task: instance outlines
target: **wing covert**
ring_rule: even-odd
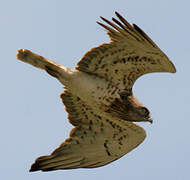
[[[91,108],[86,105],[86,112],[82,114],[82,104],[84,104],[78,97],[74,96],[68,92],[64,92],[61,96],[69,114],[69,118],[71,123],[76,126],[70,133],[70,137],[63,142],[51,155],[39,157],[31,167],[30,171],[38,171],[36,170],[48,171],[62,169],[87,168],[92,168],[102,166],[107,164],[119,158],[127,153],[139,145],[144,139],[146,135],[144,130],[140,127],[132,123],[128,122],[118,121],[118,122],[111,119],[106,119],[100,116],[95,113],[91,113]]]
[[[76,69],[85,72],[93,74],[106,79],[113,82],[121,88],[126,89],[132,89],[132,87],[137,78],[144,74],[155,72],[166,72],[175,73],[176,71],[175,67],[172,63],[168,58],[148,36],[136,25],[131,25],[120,15],[116,11],[116,14],[119,19],[111,18],[116,23],[113,23],[102,17],[100,18],[112,27],[110,27],[99,22],[98,23],[106,29],[111,40],[111,43],[103,44],[98,47],[92,49],[84,55],[80,62],[77,65]]]

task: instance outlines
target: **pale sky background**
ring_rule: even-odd
[[[135,0],[98,0],[94,1],[86,0],[72,0],[68,1],[60,0],[35,0],[31,1],[23,0],[1,0],[0,13],[0,48],[1,52],[0,89],[0,112],[1,116],[0,123],[0,179],[34,180],[83,180],[87,179],[94,180],[100,179],[111,180],[121,179],[136,180],[142,179],[151,180],[161,180],[165,179],[180,180],[188,180],[190,176],[190,130],[190,120],[189,116],[190,108],[190,47],[189,43],[190,37],[190,1],[158,0],[160,1],[146,0],[141,1]],[[89,49],[109,40],[105,30],[96,23],[100,15],[110,19],[114,15],[114,11],[118,11],[131,23],[135,23],[141,27],[160,47],[165,52],[175,65],[177,69],[177,74],[160,73],[145,75],[135,83],[134,92],[141,102],[150,109],[154,121],[152,125],[148,123],[140,123],[147,130],[147,137],[141,145],[131,152],[120,159],[104,167],[93,169],[85,169],[29,173],[29,168],[37,157],[49,154],[67,137],[72,126],[68,123],[67,116],[59,95],[63,90],[62,85],[56,80],[44,72],[24,63],[16,60],[16,49],[21,48],[26,48],[31,50],[68,67],[73,68],[83,55]]]

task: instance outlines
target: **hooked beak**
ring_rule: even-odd
[[[149,117],[147,121],[151,123],[152,125],[153,121],[150,117]]]

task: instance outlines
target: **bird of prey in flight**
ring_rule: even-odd
[[[49,155],[39,157],[32,165],[30,171],[49,171],[63,169],[88,168],[93,168],[103,166],[123,156],[138,146],[145,139],[146,135],[145,130],[135,122],[152,122],[149,110],[134,97],[132,88],[137,78],[147,73],[160,72],[176,73],[175,67],[169,59],[151,39],[136,24],[130,25],[119,13],[115,12],[118,19],[112,18],[112,22],[102,17],[101,18],[107,25],[100,22],[96,22],[106,29],[111,41],[94,48],[87,52],[78,63],[75,70],[70,69],[45,58],[25,49],[18,49],[17,58],[22,61],[32,65],[43,70],[60,81],[64,86],[65,90],[60,96],[65,106],[68,113],[69,122],[74,126],[70,133],[70,137],[65,140],[62,144]]]

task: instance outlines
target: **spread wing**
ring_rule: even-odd
[[[172,63],[168,58],[148,36],[136,25],[131,25],[120,15],[116,11],[116,14],[120,21],[119,21],[114,18],[111,19],[115,22],[115,24],[102,17],[100,18],[112,27],[110,27],[99,22],[96,22],[106,29],[111,40],[110,44],[104,44],[98,47],[94,48],[87,52],[81,60],[77,65],[76,69],[85,72],[97,75],[106,79],[113,82],[121,88],[131,90],[133,85],[137,78],[144,74],[148,73],[157,72],[168,72],[175,73],[176,71],[175,67]]]
[[[46,171],[62,169],[85,168],[92,168],[102,166],[111,162],[119,158],[127,153],[139,145],[144,139],[146,135],[144,130],[140,127],[132,123],[121,120],[115,122],[111,119],[104,118],[90,107],[84,103],[81,99],[73,95],[66,91],[61,96],[62,99],[66,107],[66,109],[69,114],[69,119],[71,123],[75,126],[70,133],[70,137],[63,142],[51,155],[39,157],[31,167],[30,171],[35,171],[39,170]]]

